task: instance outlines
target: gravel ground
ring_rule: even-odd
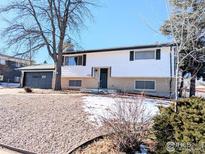
[[[15,152],[11,150],[9,150],[0,146],[0,154],[20,154],[22,153]]]
[[[32,152],[45,154],[49,153],[62,154],[67,153],[74,148],[84,142],[98,135],[98,131],[88,122],[87,115],[83,110],[82,105],[81,94],[54,94],[56,95],[48,94],[0,94],[0,143],[27,150]]]

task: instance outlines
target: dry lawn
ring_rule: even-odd
[[[111,139],[109,138],[105,138],[103,139],[102,139],[95,141],[84,147],[82,147],[78,149],[74,152],[71,154],[116,154],[120,153],[116,150],[116,148],[113,144]]]

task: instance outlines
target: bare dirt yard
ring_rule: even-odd
[[[90,123],[86,112],[84,112],[82,102],[82,98],[83,94],[77,93],[71,93],[67,94],[61,93],[54,93],[51,91],[35,91],[35,93],[31,94],[24,93],[22,89],[0,89],[0,143],[3,144],[37,153],[47,154],[48,153],[62,154],[67,153],[74,148],[84,142],[98,135],[99,133],[94,126]]]

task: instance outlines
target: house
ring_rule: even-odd
[[[6,55],[0,54],[0,82],[11,82],[18,83],[20,82],[21,72],[21,71],[17,69],[24,66],[27,66],[31,63],[29,62],[31,61],[23,59],[10,56]]]
[[[110,89],[117,90],[125,92],[143,92],[152,95],[163,96],[167,96],[174,95],[174,49],[173,45],[169,44],[156,44],[152,45],[148,45],[113,48],[92,50],[78,51],[67,51],[63,53],[64,60],[62,68],[62,89]],[[41,66],[32,67],[27,67],[21,68],[24,76],[23,84],[24,86],[37,87],[37,82],[41,78],[41,83],[45,82],[49,82],[49,88],[51,88],[53,84],[52,79],[54,71],[54,66]],[[35,81],[34,80],[38,75],[39,79]],[[40,88],[44,88],[43,86],[39,85]],[[48,75],[48,81],[46,75]]]

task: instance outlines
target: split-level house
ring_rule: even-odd
[[[174,46],[169,44],[156,44],[154,45],[149,45],[113,48],[91,50],[77,51],[67,51],[63,53],[64,60],[62,68],[62,89],[100,89],[117,90],[123,92],[143,92],[147,94],[161,96],[174,96],[174,69],[175,65],[174,50]],[[53,86],[53,82],[54,65],[39,65],[41,66],[26,67],[22,68],[24,76],[24,86],[36,87],[45,88],[50,88]],[[40,80],[41,78],[42,82],[39,84]],[[39,79],[36,78],[39,74]],[[46,81],[50,83],[45,84]],[[43,84],[46,87],[42,87]]]
[[[24,66],[27,66],[31,63],[29,62],[31,61],[23,59],[10,56],[2,54],[0,54],[0,82],[13,82],[17,83],[20,82],[21,73],[22,72],[17,69]]]

